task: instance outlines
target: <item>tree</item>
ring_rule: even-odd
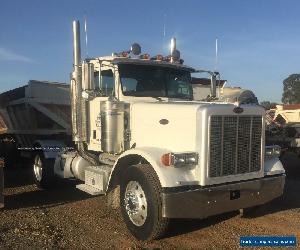
[[[293,104],[300,103],[300,74],[293,74],[291,75],[283,81],[283,89],[282,102],[285,104]]]
[[[267,101],[263,101],[259,104],[262,106],[267,110],[271,109],[275,109],[277,104],[278,103]]]

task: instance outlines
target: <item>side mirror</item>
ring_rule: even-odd
[[[87,62],[83,62],[82,65],[82,90],[93,90],[95,89],[94,78],[94,65],[91,63]]]

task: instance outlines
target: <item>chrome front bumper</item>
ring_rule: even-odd
[[[285,174],[280,174],[282,175],[268,176],[263,178],[240,182],[219,185],[194,189],[186,191],[179,191],[165,190],[162,194],[162,216],[169,218],[202,218],[244,208],[260,205],[268,202],[282,195],[285,182]]]

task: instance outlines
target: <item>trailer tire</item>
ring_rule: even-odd
[[[162,217],[162,208],[161,195],[162,189],[157,175],[149,164],[140,164],[129,167],[124,174],[121,181],[120,190],[120,199],[122,215],[128,229],[138,240],[150,240],[160,238],[164,235],[168,227],[169,219]]]
[[[49,158],[51,159],[46,159],[43,154],[44,153],[38,153],[34,156],[32,166],[33,176],[34,180],[38,187],[45,189],[48,189],[54,186],[55,175],[54,174],[54,165],[55,159]]]
[[[12,138],[8,138],[8,141],[1,142],[1,157],[3,157],[5,161],[5,165],[7,168],[10,167],[14,167],[18,161],[20,157],[20,153],[18,149],[17,151],[17,145]]]

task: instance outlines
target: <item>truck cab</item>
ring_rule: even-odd
[[[96,90],[96,96],[90,103],[90,108],[89,112],[92,119],[97,120],[98,113],[100,115],[101,106],[100,102],[110,99],[114,99],[125,104],[125,114],[126,125],[124,128],[128,135],[131,134],[130,125],[130,110],[134,103],[161,103],[159,104],[174,102],[189,102],[193,100],[193,95],[191,83],[191,76],[192,68],[179,64],[171,64],[161,60],[146,58],[140,59],[116,56],[114,57],[104,57],[89,61],[87,64],[94,69],[94,81],[91,85],[95,86],[92,91]],[[92,138],[90,149],[101,150],[101,135],[100,130],[96,128],[96,123],[90,123],[90,138]],[[131,147],[129,142],[127,149]]]

